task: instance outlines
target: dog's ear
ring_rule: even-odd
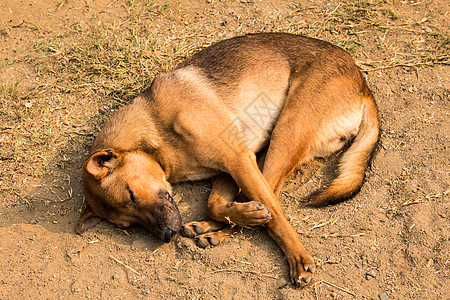
[[[77,224],[76,229],[77,234],[81,234],[90,229],[100,222],[102,218],[95,215],[89,205],[87,205],[84,211]]]
[[[92,154],[83,165],[84,170],[89,174],[93,176],[95,180],[99,181],[103,179],[107,175],[120,163],[121,157],[119,153],[112,149],[103,149]]]

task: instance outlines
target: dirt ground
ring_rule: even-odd
[[[151,299],[449,299],[450,268],[449,141],[450,90],[449,53],[449,2],[442,0],[291,1],[227,0],[178,1],[98,0],[0,0],[0,299],[54,299],[58,298]],[[166,245],[139,227],[121,230],[104,221],[81,237],[73,230],[85,203],[79,176],[88,147],[101,125],[118,107],[127,103],[148,85],[157,72],[167,70],[197,50],[224,38],[260,31],[279,31],[305,34],[338,44],[349,51],[363,71],[378,102],[382,127],[381,140],[365,184],[357,197],[338,205],[319,209],[299,209],[307,196],[332,178],[337,159],[319,160],[299,168],[287,181],[280,198],[287,214],[318,266],[313,283],[302,289],[295,289],[288,281],[288,266],[280,250],[263,229],[243,229],[226,243],[215,248],[200,249],[190,240],[180,236]],[[205,203],[210,187],[209,181],[175,185],[175,197],[185,222],[206,218]]]

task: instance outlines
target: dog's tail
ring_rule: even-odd
[[[338,203],[355,195],[361,187],[365,176],[365,172],[368,166],[379,137],[379,123],[377,115],[377,108],[371,92],[367,90],[364,96],[364,107],[362,120],[357,134],[351,145],[342,156],[339,165],[339,175],[332,182],[329,186],[311,198],[307,205],[317,207]]]

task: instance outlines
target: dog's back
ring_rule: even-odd
[[[256,153],[270,142],[272,133],[284,111],[290,111],[291,117],[290,126],[295,126],[297,131],[308,133],[308,138],[300,142],[307,144],[307,154],[297,163],[303,163],[317,156],[326,156],[342,148],[346,143],[354,142],[341,159],[340,176],[326,189],[313,197],[309,204],[317,206],[338,202],[355,194],[362,184],[368,162],[377,140],[379,128],[375,103],[362,75],[349,54],[341,48],[320,40],[289,34],[272,34],[268,33],[238,37],[217,43],[195,54],[171,72],[157,76],[151,88],[147,93],[153,98],[164,98],[164,106],[171,107],[170,98],[182,101],[194,111],[195,107],[215,105],[223,113],[230,114],[229,123],[225,124],[220,132],[227,134],[228,127],[235,127],[242,134],[244,147]],[[286,134],[284,127],[280,131]]]

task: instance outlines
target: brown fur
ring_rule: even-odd
[[[215,177],[207,206],[208,213],[215,222],[192,222],[183,226],[183,233],[188,236],[198,236],[200,246],[216,245],[225,238],[230,229],[219,231],[228,222],[243,226],[266,225],[270,235],[278,244],[285,254],[290,266],[291,279],[296,284],[308,283],[314,270],[314,261],[303,247],[295,230],[286,219],[277,198],[285,180],[296,166],[317,157],[333,154],[347,143],[352,143],[342,156],[338,176],[330,185],[311,199],[310,205],[319,206],[338,202],[355,194],[362,185],[366,168],[378,138],[379,127],[375,103],[363,77],[347,52],[324,41],[288,34],[255,34],[223,41],[195,54],[170,72],[158,74],[149,89],[135,99],[132,104],[122,108],[107,122],[92,145],[91,154],[84,165],[83,178],[87,207],[77,226],[79,234],[88,229],[104,218],[121,227],[136,223],[144,226],[167,242],[181,229],[181,217],[170,195],[172,183]],[[265,155],[260,156],[258,167],[255,155],[264,150]]]

